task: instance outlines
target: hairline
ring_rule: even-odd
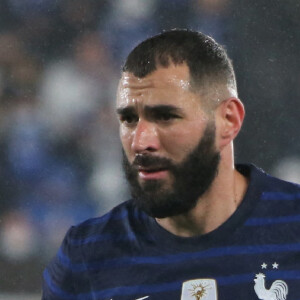
[[[234,90],[237,95],[236,83],[224,82],[220,76],[219,78],[214,74],[207,74],[202,76],[202,81],[200,85],[191,73],[190,67],[186,60],[184,60],[181,62],[174,62],[171,55],[169,55],[167,64],[162,64],[156,56],[155,61],[154,69],[150,72],[141,77],[137,76],[133,72],[126,70],[122,70],[121,75],[126,73],[131,74],[137,78],[145,78],[152,74],[160,68],[167,69],[171,66],[177,66],[186,65],[188,69],[188,84],[188,90],[195,95],[199,96],[199,100],[203,105],[206,112],[210,112],[214,111],[219,104],[226,99],[221,94],[221,88],[228,89],[228,86]]]

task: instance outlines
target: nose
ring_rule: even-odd
[[[158,150],[160,146],[160,144],[158,132],[156,127],[154,123],[143,120],[139,120],[139,121],[133,133],[132,146],[132,150],[136,153],[140,153],[149,151],[150,152],[154,152]]]

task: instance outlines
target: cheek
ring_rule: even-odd
[[[180,161],[195,148],[198,144],[202,136],[205,126],[204,124],[200,124],[197,122],[189,122],[186,126],[180,125],[174,127],[166,132],[161,133],[162,138],[163,146],[167,153],[176,161]]]
[[[130,154],[131,145],[132,141],[132,136],[131,132],[128,131],[130,130],[123,128],[121,125],[119,132],[121,142],[124,150],[128,158]]]

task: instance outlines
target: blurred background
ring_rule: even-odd
[[[122,63],[133,46],[147,37],[171,28],[188,28],[198,30],[210,35],[227,48],[236,70],[240,97],[246,106],[246,118],[244,126],[235,144],[237,162],[253,162],[272,174],[291,181],[300,182],[300,23],[300,2],[295,0],[184,0],[0,0],[0,7],[0,299],[40,299],[42,270],[56,252],[67,229],[71,225],[102,214],[129,197],[120,165],[120,145],[118,135],[118,126],[114,110],[116,89]]]

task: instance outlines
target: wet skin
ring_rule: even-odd
[[[118,89],[117,106],[117,112],[119,116],[120,124],[120,135],[124,151],[131,165],[137,155],[143,154],[170,159],[175,164],[181,163],[187,156],[197,145],[201,139],[205,128],[209,120],[209,117],[202,107],[200,96],[190,91],[189,74],[187,66],[184,64],[176,66],[171,65],[167,68],[159,68],[155,71],[142,79],[136,77],[130,73],[123,73]],[[166,187],[170,187],[172,181],[172,177],[168,170],[149,166],[150,167],[138,167],[138,180],[141,185],[148,180],[163,180]]]

